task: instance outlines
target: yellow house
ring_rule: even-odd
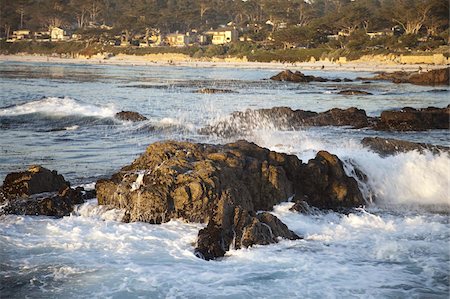
[[[221,28],[214,30],[206,32],[205,34],[212,35],[212,44],[215,45],[222,45],[224,44],[238,41],[238,32],[236,29],[232,28],[228,28],[224,27],[226,28]]]
[[[162,42],[161,34],[157,33],[153,33],[149,36],[148,41],[149,45],[152,46],[160,46]]]
[[[187,34],[178,33],[174,33],[166,36],[166,42],[169,46],[176,47],[183,47],[188,45],[191,43],[191,39],[189,35]]]
[[[58,27],[52,27],[50,30],[50,36],[52,41],[57,41],[68,40],[69,38],[70,37],[66,35],[66,32],[62,29]]]

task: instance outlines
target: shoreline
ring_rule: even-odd
[[[0,63],[5,62],[55,63],[67,64],[106,65],[145,66],[169,66],[182,67],[205,68],[232,68],[255,69],[268,69],[281,70],[288,69],[295,70],[328,71],[380,72],[408,71],[429,70],[443,68],[449,65],[423,64],[403,64],[363,61],[352,61],[344,63],[337,63],[329,61],[304,62],[294,63],[268,62],[254,62],[244,61],[238,58],[226,59],[212,59],[211,61],[197,60],[193,58],[187,59],[184,57],[175,56],[176,59],[171,59],[174,55],[144,56],[126,55],[122,54],[108,58],[98,55],[91,58],[80,57],[78,58],[66,58],[38,55],[27,54],[25,55],[0,55]]]

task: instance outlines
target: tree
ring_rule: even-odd
[[[418,34],[424,23],[428,21],[430,11],[432,7],[432,1],[426,0],[392,0],[387,2],[388,6],[385,7],[385,10],[391,14],[392,20],[403,28],[406,34]]]
[[[273,35],[274,40],[278,43],[280,43],[285,47],[283,48],[288,48],[295,47],[299,45],[303,46],[308,47],[313,43],[316,37],[315,32],[310,29],[311,28],[294,26],[289,28],[276,31]]]

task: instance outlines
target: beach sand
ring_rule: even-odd
[[[196,60],[187,56],[174,54],[161,54],[140,56],[119,54],[119,55],[107,58],[99,55],[89,58],[63,58],[50,56],[36,55],[0,55],[0,63],[8,61],[13,62],[27,62],[83,64],[117,65],[140,66],[172,66],[187,67],[210,68],[214,67],[229,68],[273,69],[278,70],[290,69],[293,70],[310,70],[333,71],[350,71],[373,72],[382,71],[386,72],[428,70],[442,68],[446,65],[424,64],[398,64],[392,63],[351,61],[346,63],[339,63],[327,61],[305,62],[298,63],[262,62],[249,62],[238,59],[214,59],[211,61]]]

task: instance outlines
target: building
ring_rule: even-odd
[[[162,38],[160,33],[158,32],[152,32],[148,37],[148,42],[149,46],[156,47],[156,46],[160,46],[162,43]]]
[[[34,33],[34,37],[36,41],[42,42],[46,42],[50,41],[50,32],[48,31],[38,31]]]
[[[183,47],[189,45],[191,42],[191,37],[189,34],[177,33],[173,33],[168,35],[167,35],[165,39],[167,44],[172,47]]]
[[[238,33],[237,29],[224,27],[225,28],[221,28],[214,30],[209,31],[204,34],[211,35],[212,35],[212,44],[215,45],[222,45],[224,44],[238,41]]]
[[[11,42],[20,41],[31,40],[31,32],[30,30],[22,29],[21,30],[17,30],[13,31],[13,32],[9,39],[7,39],[7,42]]]
[[[69,38],[70,37],[66,35],[66,31],[58,27],[52,27],[50,30],[50,35],[51,41],[59,41],[68,40]]]
[[[393,34],[393,32],[391,31],[382,31],[378,32],[368,32],[366,33],[369,37],[371,39],[387,36],[392,36]]]

